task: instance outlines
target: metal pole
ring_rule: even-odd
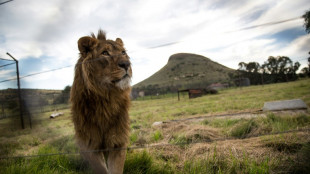
[[[15,61],[16,65],[17,80],[18,92],[19,101],[20,107],[20,114],[22,129],[25,129],[23,115],[23,106],[21,97],[20,82],[19,77],[19,73],[18,60],[16,60],[13,56],[8,53],[6,54],[8,55]]]
[[[264,87],[264,77],[263,79],[264,71],[261,75],[262,86]]]
[[[4,90],[2,90],[1,102],[2,108],[2,117],[5,118],[6,116],[5,117],[4,104]]]

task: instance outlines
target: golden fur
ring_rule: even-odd
[[[132,76],[132,72],[129,58],[124,48],[122,40],[118,38],[115,41],[106,39],[105,33],[100,29],[97,35],[86,36],[79,39],[78,46],[80,52],[80,56],[75,67],[75,75],[70,98],[72,105],[72,112],[77,142],[82,150],[94,150],[110,148],[121,148],[126,147],[128,143],[130,127],[129,126],[129,118],[128,111],[130,103],[130,80]],[[106,162],[102,153],[84,153],[82,154],[90,163],[96,173],[122,173],[125,157],[125,151],[113,151],[103,154],[107,157]]]

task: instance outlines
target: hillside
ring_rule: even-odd
[[[179,53],[171,56],[170,57],[167,64],[157,72],[148,78],[141,82],[133,86],[134,89],[141,88],[145,88],[151,86],[159,88],[176,87],[180,88],[199,87],[205,87],[210,84],[219,82],[228,83],[230,82],[230,78],[233,74],[234,70],[224,66],[205,57],[200,55],[185,53]]]

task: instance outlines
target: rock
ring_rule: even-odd
[[[294,99],[292,100],[285,100],[281,101],[265,102],[264,104],[263,111],[272,111],[289,110],[306,109],[309,107],[304,103],[304,101],[300,99]]]
[[[54,118],[65,114],[62,112],[57,112],[59,113],[54,113],[50,115],[50,118]]]
[[[154,127],[154,126],[158,126],[164,123],[161,121],[157,122],[155,122],[151,125]]]

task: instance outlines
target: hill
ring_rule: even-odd
[[[137,89],[154,88],[158,89],[184,88],[199,88],[206,87],[211,84],[220,82],[225,83],[230,83],[234,72],[234,70],[224,66],[205,57],[200,55],[185,53],[180,53],[170,56],[167,64],[157,72],[148,78],[141,82],[133,86],[134,90]]]

